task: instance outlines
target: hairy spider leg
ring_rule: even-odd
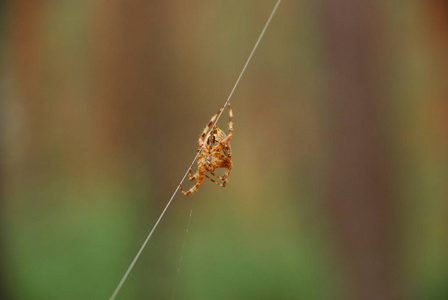
[[[224,187],[227,185],[228,177],[231,171],[232,167],[232,165],[230,164],[225,174],[221,177],[213,173],[214,172],[210,173],[210,174],[217,178],[222,180],[224,182],[220,183],[218,182],[213,179],[206,174],[205,175],[206,179],[207,178],[214,183],[222,187]]]
[[[226,139],[225,139],[220,143],[227,144],[233,136],[233,113],[230,102],[228,103],[229,111],[229,133]]]
[[[187,196],[195,192],[200,186],[203,180],[203,174],[204,173],[200,172],[198,174],[198,180],[196,185],[195,185],[187,191],[184,191],[181,186],[180,184],[179,187],[182,193]]]
[[[227,164],[224,166],[222,167],[227,168],[226,172],[224,174],[221,179],[222,179],[224,186],[225,186],[228,180],[228,178],[232,169],[233,166],[231,161],[229,160]]]
[[[222,177],[224,182],[227,183],[228,178],[233,166],[232,163],[233,162],[230,162],[227,168],[227,170],[223,176]]]
[[[189,180],[192,181],[196,179],[197,179],[197,178],[199,171],[195,171],[197,172],[193,175],[192,174],[192,166],[190,166],[189,173]]]
[[[206,174],[205,175],[207,178],[216,184],[221,186],[224,187],[226,186],[230,172],[231,172],[233,166],[231,161],[229,159],[229,163],[226,165],[222,167],[227,168],[227,170],[222,177],[213,173],[214,172],[208,172],[216,178],[221,180],[223,181],[222,184],[221,184],[217,182],[211,178]]]
[[[229,109],[229,133],[227,137],[223,140],[219,142],[221,144],[213,149],[215,150],[219,150],[228,144],[231,139],[233,136],[234,129],[233,128],[233,112],[231,108],[230,102],[228,103]]]
[[[223,177],[220,176],[212,172],[208,172],[216,178],[222,180],[224,180]]]
[[[210,177],[206,174],[205,175],[206,179],[207,178],[214,183],[222,187],[225,187],[226,186],[226,182],[220,183],[216,181]]]
[[[204,129],[200,136],[199,141],[199,145],[201,145],[201,147],[204,143],[204,139],[210,128],[215,121],[219,114],[221,113],[222,109],[222,108],[218,110],[218,111],[211,119]]]

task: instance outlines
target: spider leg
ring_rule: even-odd
[[[227,171],[225,173],[222,177],[213,173],[214,172],[210,172],[210,174],[214,176],[214,177],[223,181],[224,182],[220,183],[214,180],[206,174],[205,175],[209,180],[222,187],[225,187],[227,184],[228,178],[230,173],[232,169],[232,164],[231,161],[227,167]]]
[[[227,182],[228,178],[233,166],[232,167],[232,162],[230,161],[229,165],[227,167],[227,171],[225,173],[222,177],[223,182],[224,186],[228,183]]]
[[[192,173],[192,165],[189,170],[189,180],[192,181],[196,179],[197,179],[199,172],[198,170],[193,176]]]
[[[228,103],[229,109],[229,133],[227,137],[219,143],[219,145],[214,148],[214,150],[218,150],[222,148],[228,144],[233,136],[234,129],[233,128],[233,112],[231,108],[230,102]]]
[[[198,171],[198,181],[196,185],[195,185],[187,191],[184,191],[181,186],[180,184],[179,187],[182,193],[187,196],[195,192],[200,186],[203,180],[203,173]]]
[[[214,177],[218,179],[223,180],[223,177],[222,177],[218,175],[213,173],[214,172],[209,172],[210,174],[214,176]]]
[[[233,113],[230,102],[228,103],[229,111],[229,135],[233,135]]]
[[[206,135],[210,129],[210,128],[213,124],[218,116],[221,112],[223,108],[220,108],[217,113],[213,116],[207,125],[204,129],[199,138],[199,145],[203,145],[204,141],[204,139]]]
[[[233,113],[230,102],[228,103],[229,111],[229,133],[227,137],[220,143],[226,145],[229,141],[230,141],[233,136],[234,129],[233,128]]]
[[[214,180],[206,174],[205,175],[206,179],[207,178],[214,183],[222,187],[225,187],[225,183],[220,183]]]

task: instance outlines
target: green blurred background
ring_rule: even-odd
[[[283,1],[232,99],[236,129],[232,144],[234,168],[225,190],[207,181],[190,197],[178,194],[116,299],[171,299],[175,288],[177,299],[448,299],[448,0],[357,1],[353,0]],[[212,115],[223,105],[276,1],[272,0],[118,1],[36,1],[14,0],[0,3],[0,197],[0,299],[108,299],[167,202],[195,154],[199,134]],[[227,110],[218,124],[227,129]],[[180,276],[176,276],[180,255],[184,255]],[[190,209],[194,208],[188,235],[186,229]]]

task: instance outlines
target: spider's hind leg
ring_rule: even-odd
[[[187,196],[195,192],[200,186],[203,180],[203,175],[202,173],[198,173],[198,182],[192,187],[187,191],[184,191],[180,184],[179,187],[182,193]]]
[[[196,179],[197,179],[199,172],[200,171],[196,171],[196,172],[193,176],[192,173],[192,167],[194,166],[190,166],[189,173],[189,180],[192,181]]]
[[[227,168],[227,170],[223,176],[219,176],[219,175],[212,173],[214,172],[209,173],[216,178],[222,180],[222,183],[220,183],[216,181],[210,177],[206,174],[205,175],[209,180],[218,185],[222,187],[226,187],[228,179],[230,173],[232,168],[232,164],[230,164]]]
[[[224,180],[223,177],[220,176],[212,172],[209,173],[214,176],[216,178],[222,180]]]
[[[227,170],[223,176],[222,175],[222,179],[225,186],[227,183],[228,178],[230,173],[232,169],[232,163],[230,162],[229,166],[228,164]]]
[[[226,182],[220,183],[216,181],[210,177],[206,174],[205,175],[206,179],[207,178],[214,183],[222,187],[225,187],[226,186]],[[210,173],[216,176],[218,176],[212,173]]]

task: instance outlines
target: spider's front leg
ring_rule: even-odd
[[[233,113],[230,102],[228,103],[229,111],[229,133],[227,137],[221,141],[220,141],[218,146],[213,149],[218,150],[228,145],[233,136],[234,131],[233,126]]]
[[[226,144],[230,141],[233,136],[234,129],[233,128],[233,113],[230,102],[228,103],[229,111],[229,133],[227,137],[222,141],[222,144]]]
[[[211,119],[204,129],[199,138],[199,145],[202,146],[204,142],[204,139],[206,135],[217,118],[220,113],[224,109],[222,108],[218,110],[218,111]]]

